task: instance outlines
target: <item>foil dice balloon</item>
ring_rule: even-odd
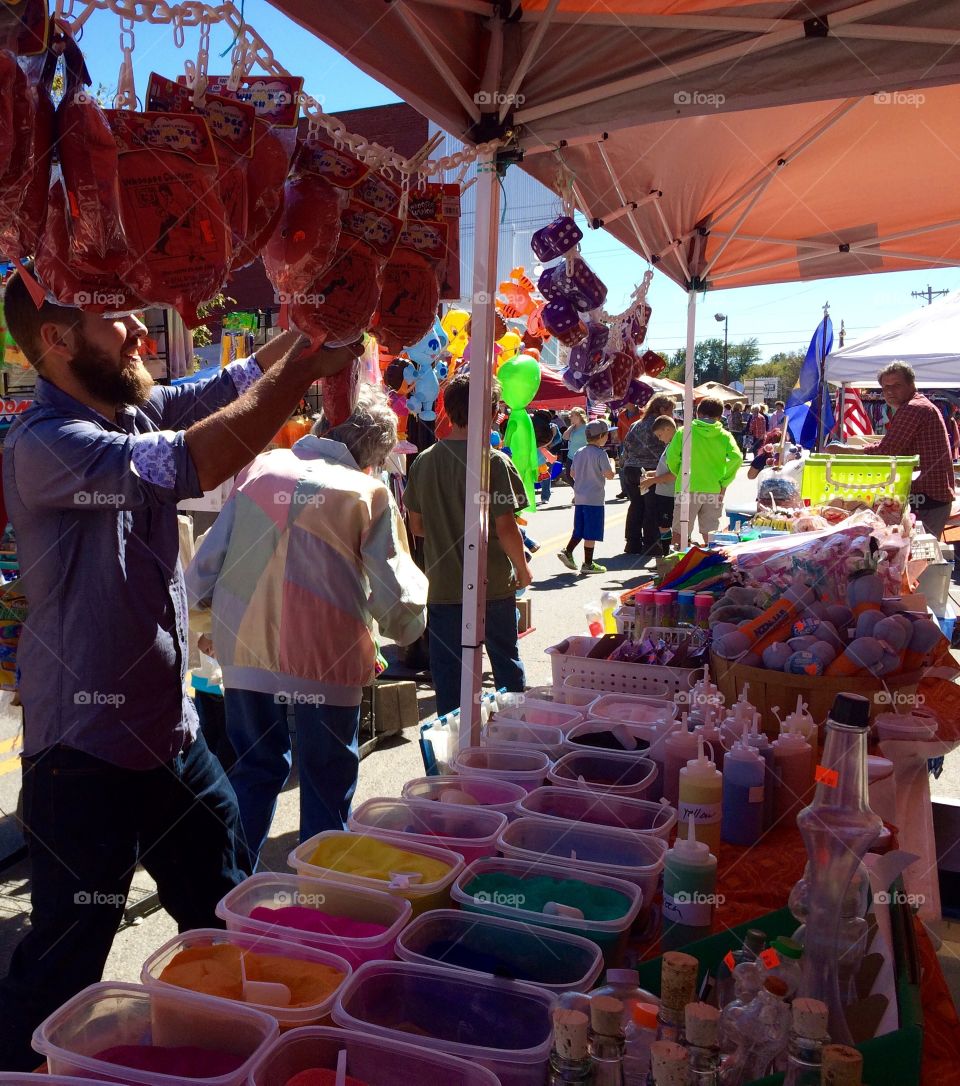
[[[560,216],[552,222],[534,233],[531,239],[531,246],[538,259],[545,262],[562,256],[575,247],[583,238],[582,232],[570,216]]]
[[[637,376],[656,377],[666,369],[666,361],[658,354],[651,350],[646,350],[637,363]]]
[[[609,361],[608,369],[612,386],[612,400],[622,400],[631,384],[635,372],[636,362],[634,357],[623,351],[612,352],[607,357]]]
[[[584,391],[592,401],[606,403],[614,398],[614,385],[609,366],[603,370],[590,376],[585,383]]]
[[[545,270],[538,281],[538,288],[542,295],[549,300],[568,298],[579,311],[586,312],[600,308],[607,298],[607,288],[582,258],[578,256],[573,258],[571,274],[568,274],[566,262],[562,262]]]
[[[569,299],[561,298],[549,301],[544,308],[542,318],[544,327],[561,343],[569,347],[574,347],[587,338],[587,328],[574,305]]]
[[[568,366],[561,375],[561,379],[566,387],[577,393],[583,392],[588,379],[586,375],[572,369]]]
[[[634,348],[639,348],[643,343],[646,337],[650,319],[652,314],[652,308],[644,302],[630,319],[626,334]]]
[[[599,322],[589,322],[587,326],[588,331],[587,338],[572,349],[567,368],[573,373],[581,375],[585,379],[605,368],[610,362],[610,356],[604,353],[610,333],[607,326]]]

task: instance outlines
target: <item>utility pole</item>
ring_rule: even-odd
[[[723,360],[721,382],[725,386],[729,384],[728,351],[728,315],[717,313],[714,320],[724,323],[724,337]]]
[[[845,339],[845,326],[844,321],[845,320],[841,319],[841,324],[839,332],[839,346],[841,349],[844,345]]]
[[[929,284],[925,291],[912,291],[911,296],[915,298],[921,298],[926,299],[928,305],[932,303],[933,298],[946,295],[950,292],[947,290],[938,290],[934,291]]]

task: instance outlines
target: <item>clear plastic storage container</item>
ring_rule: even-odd
[[[557,728],[565,732],[583,719],[583,713],[574,707],[538,701],[524,694],[517,704],[502,706],[497,715],[533,725]]]
[[[415,1035],[418,1046],[439,1050],[488,1068],[499,1077],[502,1086],[542,1086],[546,1076],[552,1037],[551,1012],[555,997],[535,985],[500,980],[472,973],[405,962],[388,962],[363,965],[342,990],[332,1016],[340,1027],[375,1036],[404,1041]]]
[[[202,1079],[205,1086],[240,1086],[279,1031],[277,1019],[252,1008],[177,989],[159,989],[118,982],[100,982],[81,991],[41,1023],[33,1035],[32,1047],[45,1058],[51,1075],[82,1076],[140,1086],[179,1086],[190,1078],[144,1070],[98,1060],[96,1055],[118,1046],[190,1047],[225,1054],[240,1062],[234,1071]]]
[[[140,979],[144,985],[169,990],[192,991],[196,990],[161,979],[162,973],[181,952],[226,945],[261,956],[283,959],[294,967],[280,965],[275,979],[284,985],[283,974],[293,977],[293,969],[308,968],[312,965],[334,970],[341,975],[339,982],[321,995],[292,1005],[283,1006],[261,1001],[256,988],[243,994],[243,998],[235,1001],[224,995],[216,997],[253,1007],[276,1018],[282,1030],[305,1025],[321,1024],[328,1018],[339,989],[352,972],[352,967],[344,958],[331,952],[267,936],[214,929],[195,929],[174,937],[147,958],[142,968]],[[248,974],[246,979],[257,981]],[[293,964],[303,962],[304,967]]]
[[[642,696],[632,696],[624,694],[605,694],[598,697],[591,706],[590,716],[619,723],[638,724],[652,724],[666,720],[673,720],[677,715],[677,707],[672,698],[666,699]]]
[[[515,750],[502,746],[492,747],[469,747],[461,749],[452,759],[451,767],[455,773],[465,777],[480,777],[507,781],[518,784],[528,792],[544,784],[551,763],[549,757],[541,752],[519,748]]]
[[[458,910],[439,910],[419,916],[403,933],[397,944],[397,956],[401,960],[464,970],[535,984],[557,995],[568,991],[587,992],[596,981],[603,967],[601,952],[595,943],[580,936],[557,931],[549,933],[539,926],[492,916],[477,917]]]
[[[498,714],[488,722],[480,741],[483,746],[504,745],[519,745],[541,751],[553,760],[561,755],[564,747],[564,732],[559,728],[542,725],[535,725],[513,719],[503,714]]]
[[[401,794],[404,798],[428,800],[436,802],[456,802],[456,793],[464,793],[478,805],[505,815],[510,819],[516,817],[517,804],[527,793],[524,788],[511,782],[449,774],[449,775],[426,776],[408,781],[403,787]],[[453,799],[449,801],[443,799],[446,793],[453,793]]]
[[[456,880],[451,892],[454,902],[464,911],[500,917],[582,936],[597,944],[607,965],[617,964],[625,950],[630,930],[641,909],[642,893],[636,884],[585,869],[572,873],[569,867],[543,861],[534,862],[492,856],[469,865]],[[576,882],[588,888],[599,888],[617,896],[614,900],[622,900],[623,909],[606,918],[593,918],[574,915],[567,911],[544,912],[535,906],[531,896],[521,893],[491,894],[486,892],[474,893],[470,888],[481,875],[507,878],[514,885],[521,885],[529,879],[547,879]]]
[[[286,1086],[291,1078],[303,1071],[314,1069],[336,1070],[339,1052],[347,1052],[346,1075],[370,1086],[398,1086],[402,1084],[436,1083],[440,1086],[499,1086],[499,1080],[491,1071],[438,1050],[386,1038],[367,1036],[331,1027],[305,1027],[284,1035],[267,1050],[254,1067],[249,1079],[249,1086]]]
[[[626,830],[582,823],[568,823],[555,819],[529,817],[519,819],[507,826],[500,837],[499,848],[504,856],[529,862],[546,860],[563,866],[570,876],[577,877],[581,871],[591,871],[634,883],[642,892],[644,909],[651,904],[657,891],[667,852],[667,842],[660,838],[640,835]]]
[[[677,821],[677,811],[667,803],[618,797],[607,793],[595,793],[585,789],[553,786],[545,786],[525,795],[518,805],[518,816],[533,816],[619,828],[668,840]]]
[[[412,916],[410,901],[386,892],[330,880],[285,873],[263,872],[252,876],[229,892],[217,905],[216,914],[225,921],[227,930],[268,936],[331,951],[355,967],[367,961],[393,958],[396,937]],[[302,927],[250,915],[256,910],[285,910],[291,907],[310,910]],[[340,918],[350,921],[382,926],[384,932],[367,936],[345,935],[335,921]]]
[[[656,763],[650,759],[630,753],[601,750],[574,751],[564,755],[554,763],[547,775],[550,783],[564,787],[581,787],[597,792],[602,792],[627,798],[643,799],[650,793],[658,775]]]
[[[68,1076],[59,1076],[44,1075],[43,1086],[102,1086],[103,1080],[98,1080]],[[0,1072],[0,1083],[4,1086],[37,1086],[38,1080],[35,1072]]]
[[[370,832],[361,834],[337,830],[325,831],[302,843],[289,854],[288,863],[298,873],[392,893],[411,902],[414,914],[448,906],[451,886],[464,866],[463,856],[448,849],[425,844],[413,837],[403,840]],[[321,849],[330,852],[323,867],[315,855]],[[429,867],[426,875],[419,868]]]
[[[651,728],[641,725],[622,723],[592,717],[585,720],[570,730],[564,738],[563,749],[558,756],[574,751],[611,749],[616,753],[625,752],[633,754],[643,754],[650,748]],[[591,737],[599,734],[606,736],[603,743],[592,741]]]
[[[404,842],[415,840],[444,847],[461,855],[468,862],[495,853],[498,836],[506,825],[506,816],[482,807],[435,803],[429,800],[372,798],[353,810],[347,823],[352,831],[361,833],[373,831],[379,835],[388,835]]]

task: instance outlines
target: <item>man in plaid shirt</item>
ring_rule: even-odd
[[[939,538],[951,511],[955,493],[953,461],[948,433],[940,410],[927,398],[916,390],[914,369],[902,362],[893,362],[880,371],[878,379],[885,400],[893,413],[882,440],[859,450],[836,444],[827,447],[828,452],[866,453],[886,456],[919,455],[919,473],[912,483],[910,500],[918,520],[922,521],[927,532]]]

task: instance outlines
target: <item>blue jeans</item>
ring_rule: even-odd
[[[125,907],[134,871],[139,861],[156,880],[160,901],[182,932],[197,927],[224,927],[214,912],[217,902],[247,875],[236,798],[218,761],[212,756],[201,733],[185,753],[149,771],[126,770],[74,749],[58,745],[23,759],[23,813],[29,850],[32,915],[30,930],[14,951],[7,976],[0,984],[0,1066],[5,1070],[30,1070],[41,1062],[30,1046],[31,1031],[48,1015],[83,988],[99,980]]]
[[[461,634],[462,620],[462,604],[429,604],[428,609],[428,627],[430,646],[430,666],[436,697],[437,713],[443,715],[460,707],[460,693],[462,658]],[[512,692],[523,692],[525,688],[525,672],[519,657],[517,615],[515,597],[486,602],[486,630],[484,642],[490,662],[496,687]]]
[[[292,748],[287,717],[288,697],[254,691],[225,689],[226,731],[237,757],[229,775],[239,801],[240,817],[251,857],[257,859],[267,837],[279,797],[292,767]],[[293,708],[297,739],[300,792],[300,842],[325,830],[344,830],[357,782],[359,762],[358,739],[360,707],[315,703],[307,694],[300,700],[294,699]]]
[[[545,503],[549,502],[552,492],[552,480],[549,476],[540,482],[540,491],[541,501]]]

